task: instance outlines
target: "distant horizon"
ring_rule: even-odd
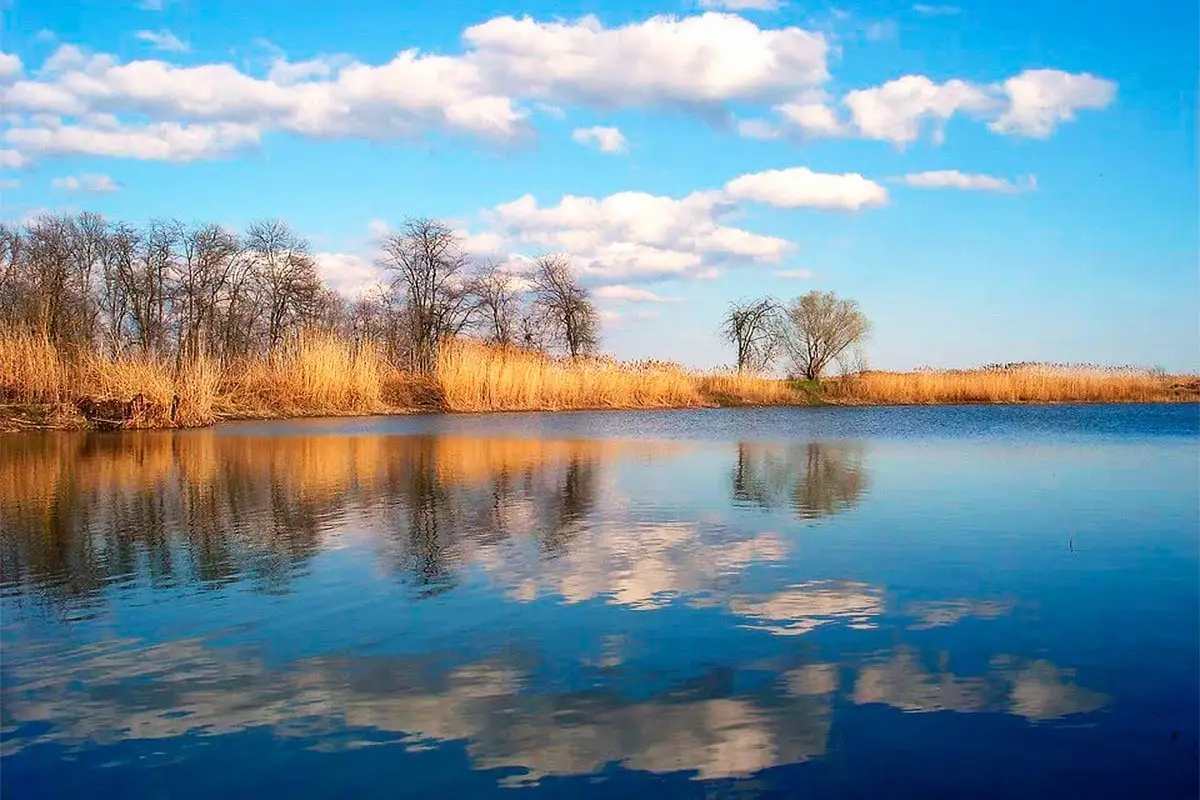
[[[874,325],[866,356],[872,370],[969,369],[996,363],[1045,362],[1200,373],[1200,249],[1196,122],[1198,9],[1191,3],[1143,5],[1113,0],[1083,16],[1067,1],[928,5],[870,0],[850,8],[759,0],[695,0],[646,6],[627,3],[358,4],[152,0],[74,5],[16,0],[3,13],[0,89],[0,218],[12,225],[42,213],[91,211],[134,224],[157,217],[212,222],[240,231],[253,219],[281,218],[310,240],[325,281],[349,297],[376,279],[376,242],[409,217],[438,217],[463,233],[467,250],[480,259],[516,262],[544,252],[565,252],[593,291],[603,316],[602,350],[622,360],[662,359],[705,370],[733,361],[716,332],[728,302],[767,294],[786,300],[816,288],[856,300]]]

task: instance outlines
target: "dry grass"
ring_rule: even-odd
[[[383,399],[384,378],[388,368],[373,345],[356,345],[325,334],[305,333],[290,341],[273,358],[248,360],[231,365],[225,372],[216,406],[218,416],[246,418],[329,415],[374,413],[389,410]]]
[[[271,358],[245,360],[222,367],[202,358],[180,364],[139,356],[107,358],[91,353],[63,353],[39,337],[0,330],[0,420],[8,427],[77,427],[125,411],[123,427],[198,426],[223,418],[267,418],[400,412],[414,410],[467,411],[663,408],[739,405],[779,405],[830,402],[840,404],[1014,402],[1155,402],[1200,400],[1200,379],[1131,370],[1027,366],[967,371],[868,372],[854,378],[827,381],[818,387],[748,374],[690,372],[676,365],[657,362],[621,363],[606,359],[564,360],[522,350],[491,347],[464,340],[443,348],[435,377],[419,377],[392,369],[375,348],[312,332],[296,337]],[[30,419],[23,416],[31,408],[42,409]],[[140,396],[135,414],[131,401]]]
[[[1157,375],[1147,371],[1035,366],[1014,368],[964,371],[867,372],[857,378],[827,382],[823,388],[825,396],[833,401],[857,403],[903,403],[926,404],[964,403],[1112,402],[1164,402],[1197,399],[1196,379]]]
[[[693,376],[681,369],[655,365],[622,365],[599,359],[590,359],[572,363],[521,350],[489,347],[469,342],[457,342],[444,348],[439,360],[437,376],[447,409],[460,411],[538,410],[683,407],[703,405],[703,400]]]

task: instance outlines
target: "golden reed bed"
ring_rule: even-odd
[[[723,405],[870,404],[989,402],[1194,402],[1200,399],[1200,381],[1194,376],[1156,375],[1146,371],[1032,367],[967,371],[869,372],[853,378],[828,380],[818,386],[753,375],[722,372],[698,373],[658,362],[631,364],[602,359],[567,361],[530,352],[459,341],[443,349],[435,377],[421,377],[397,371],[369,344],[358,345],[323,334],[299,335],[272,358],[245,360],[223,365],[201,358],[178,363],[137,356],[106,358],[90,352],[62,352],[37,337],[0,330],[0,425],[13,430],[28,427],[80,427],[110,418],[124,427],[192,427],[223,419],[397,413],[416,410],[469,412],[530,410],[686,408]]]

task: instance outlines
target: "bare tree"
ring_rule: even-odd
[[[844,353],[847,349],[864,341],[870,330],[870,323],[853,300],[843,299],[830,292],[812,291],[793,300],[786,310],[781,339],[785,351],[794,365],[796,372],[808,380],[818,380],[828,365]]]
[[[402,294],[401,319],[407,333],[409,368],[428,374],[435,370],[439,348],[443,340],[462,332],[472,316],[470,285],[465,273],[468,262],[458,235],[442,222],[424,218],[408,220],[399,231],[385,236],[381,243],[382,256],[378,265],[393,274],[393,288]]]
[[[490,262],[475,279],[473,287],[482,323],[486,328],[488,341],[494,344],[505,346],[516,344],[521,320],[521,295],[522,281],[503,266]]]
[[[586,290],[580,283],[567,259],[560,255],[548,255],[537,259],[533,282],[534,306],[550,340],[559,345],[573,358],[594,352],[599,346],[599,315]]]
[[[253,286],[256,291],[259,310],[265,316],[267,349],[271,353],[282,343],[285,333],[312,319],[322,286],[314,261],[309,252],[308,242],[282,221],[271,220],[252,224],[247,230],[246,245],[253,267]]]
[[[173,278],[174,306],[177,318],[177,359],[196,356],[204,352],[213,352],[223,340],[221,307],[242,252],[237,235],[218,226],[209,224],[193,226],[182,233],[180,258],[176,262]]]
[[[732,303],[725,316],[720,332],[723,338],[735,347],[738,372],[749,370],[755,371],[764,369],[771,364],[778,352],[780,341],[780,323],[782,308],[773,298],[766,297],[756,300],[745,300]]]

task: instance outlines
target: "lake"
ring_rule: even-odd
[[[228,424],[199,431],[23,434],[0,437],[1,793],[5,797],[488,796],[1191,797],[1200,790],[1200,407],[1179,405],[725,410],[397,417]]]

